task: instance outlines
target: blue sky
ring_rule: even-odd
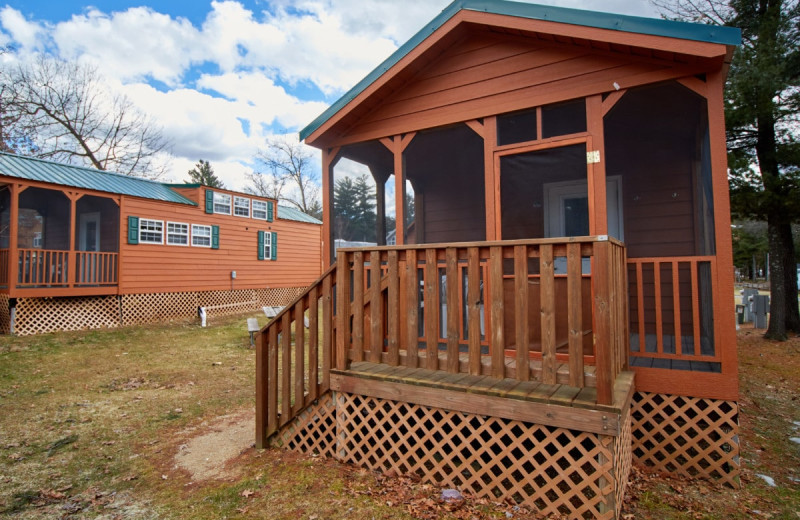
[[[271,135],[295,134],[448,5],[449,0],[167,0],[116,0],[74,1],[0,0],[0,45],[11,45],[15,51],[2,57],[6,62],[27,60],[41,52],[95,64],[108,82],[158,121],[173,145],[170,180],[181,181],[200,157],[209,161],[229,188],[240,189],[246,185],[244,173],[252,170],[252,157]],[[643,16],[658,16],[647,0],[607,0],[602,3],[588,0],[542,0],[538,3]]]

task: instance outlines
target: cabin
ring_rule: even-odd
[[[197,317],[202,306],[210,315],[258,310],[263,306],[283,306],[299,294],[321,274],[320,221],[291,208],[279,206],[276,200],[232,191],[191,184],[166,184],[103,171],[0,153],[0,332],[21,335],[90,328],[113,327]]]
[[[410,474],[478,496],[527,504],[546,514],[576,518],[618,518],[631,464],[739,485],[738,392],[730,218],[722,92],[731,57],[741,38],[738,29],[492,0],[457,0],[304,129],[300,138],[322,151],[324,274],[261,331],[257,356],[256,445],[277,446],[323,455],[378,471]],[[356,175],[369,177],[375,188],[374,246],[332,248],[347,232],[339,183]]]

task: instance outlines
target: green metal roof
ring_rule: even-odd
[[[508,1],[504,0],[455,0],[422,29],[306,127],[300,131],[300,139],[304,140],[422,42],[457,13],[462,10],[468,10],[603,29],[728,45],[739,45],[741,41],[741,30],[736,28],[640,17]]]
[[[197,204],[176,192],[164,184],[140,178],[83,167],[69,165],[33,158],[0,152],[0,175],[73,187],[177,203],[193,205]]]
[[[321,225],[321,221],[297,209],[286,206],[278,205],[278,218],[281,219]]]

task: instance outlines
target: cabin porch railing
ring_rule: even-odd
[[[627,276],[625,250],[621,242],[605,237],[574,238],[339,249],[336,263],[309,289],[262,329],[257,346],[257,442],[259,446],[329,388],[329,368],[346,369],[350,361],[361,361],[527,381],[534,378],[548,384],[565,383],[578,388],[590,388],[586,367],[592,364],[597,404],[612,404],[615,377],[627,367]],[[307,335],[302,324],[308,322]]]
[[[118,282],[118,252],[102,252],[30,249],[17,249],[18,272],[17,271],[15,288],[59,288],[105,286],[116,286]],[[10,265],[11,251],[7,249],[0,249],[0,286],[7,289],[10,285]],[[75,276],[72,280],[70,269]]]

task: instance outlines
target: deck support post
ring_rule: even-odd
[[[610,272],[610,257],[611,251],[610,244],[607,240],[594,243],[592,287],[594,302],[594,320],[595,340],[596,368],[597,402],[604,405],[611,404],[613,397],[613,374],[612,369],[613,357],[611,351],[612,342],[610,321],[611,317]]]

